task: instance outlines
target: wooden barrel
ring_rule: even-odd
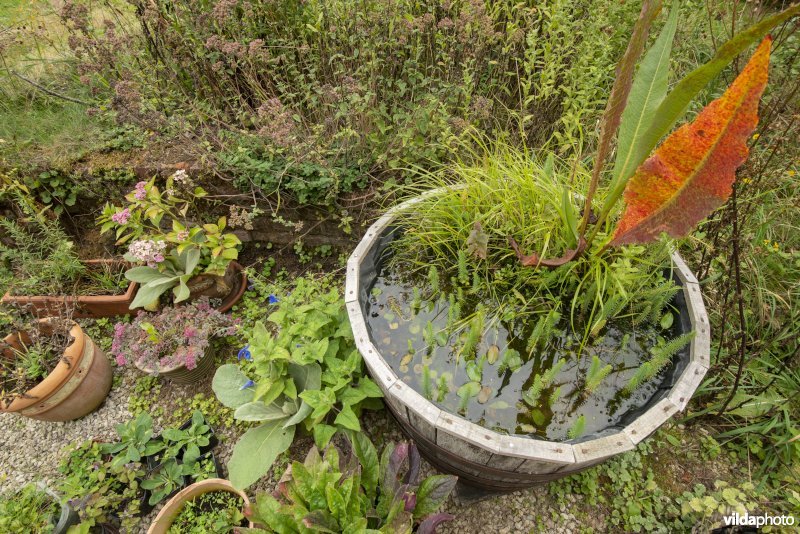
[[[348,262],[345,294],[347,309],[357,345],[371,374],[384,393],[386,403],[406,434],[416,442],[422,454],[442,471],[459,476],[461,481],[486,490],[502,492],[526,488],[573,474],[618,454],[631,450],[675,414],[684,409],[708,370],[710,349],[710,329],[698,282],[679,255],[673,252],[673,275],[682,288],[676,298],[685,330],[694,329],[696,334],[689,347],[675,362],[662,386],[645,406],[627,414],[615,425],[590,436],[563,442],[500,434],[441,409],[399,379],[374,344],[365,320],[365,308],[372,282],[377,274],[378,258],[390,237],[391,223],[399,212],[418,202],[422,197],[417,197],[391,210],[370,227]]]

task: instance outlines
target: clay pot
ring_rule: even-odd
[[[197,366],[191,370],[187,369],[185,365],[181,364],[176,366],[159,369],[157,374],[161,377],[168,379],[173,382],[184,385],[193,384],[199,381],[214,369],[214,355],[207,353],[197,361]],[[134,365],[143,372],[148,374],[155,375],[156,373],[155,369],[141,365],[134,361]]]
[[[250,501],[244,493],[235,489],[228,480],[220,479],[208,479],[188,486],[171,498],[158,514],[148,529],[147,534],[166,534],[175,519],[181,511],[185,503],[203,494],[216,491],[225,491],[238,495],[243,500],[243,508],[250,507]],[[254,527],[253,523],[249,523],[250,528]]]
[[[223,313],[228,311],[240,300],[247,288],[248,283],[247,276],[242,266],[235,261],[230,263],[224,275],[200,274],[190,279],[187,283],[190,290],[190,301],[195,300],[204,296],[210,299],[222,299],[221,303],[216,309]]]
[[[54,317],[63,315],[66,309],[72,311],[72,318],[99,318],[133,314],[129,307],[134,298],[138,284],[131,282],[123,295],[70,296],[66,295],[50,296],[18,296],[7,293],[3,296],[1,302],[28,310],[37,317]],[[117,260],[98,259],[85,261],[86,266],[99,265],[108,265],[114,267],[124,268],[125,263]]]
[[[15,412],[33,419],[48,421],[67,421],[77,419],[97,409],[106,398],[111,388],[112,380],[112,368],[106,356],[82,330],[78,324],[73,322],[70,332],[73,342],[67,346],[61,359],[51,373],[22,397],[17,397],[8,405],[0,404],[0,412]],[[23,333],[15,333],[5,337],[5,342],[18,350],[22,350],[27,335]],[[52,324],[54,319],[43,319],[38,322],[45,333]],[[13,358],[14,354],[9,349],[3,353],[2,357]]]

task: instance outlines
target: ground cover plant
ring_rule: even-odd
[[[230,478],[235,487],[244,489],[255,482],[268,471],[277,457],[290,446],[297,429],[311,433],[318,447],[326,447],[337,430],[361,431],[359,416],[363,408],[381,408],[381,390],[363,371],[363,363],[355,345],[339,290],[332,286],[332,279],[297,278],[292,285],[291,294],[269,297],[268,302],[275,308],[267,318],[275,333],[271,332],[262,322],[256,322],[248,336],[248,344],[238,352],[239,363],[220,366],[213,379],[213,389],[221,403],[235,410],[234,419],[261,424],[248,430],[238,441],[228,464]]]
[[[53,531],[60,514],[61,506],[44,489],[29,483],[13,495],[5,496],[0,500],[0,526],[4,532],[21,532],[27,529],[38,533],[47,534]]]

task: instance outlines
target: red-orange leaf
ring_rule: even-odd
[[[684,125],[668,137],[650,158],[641,165],[627,185],[624,194],[626,209],[618,224],[611,245],[649,242],[657,239],[663,231],[672,237],[685,237],[694,226],[726,201],[731,193],[736,169],[746,160],[748,153],[746,142],[758,123],[758,103],[767,82],[771,37],[767,37],[759,46],[745,68],[723,95],[705,108],[691,124]]]

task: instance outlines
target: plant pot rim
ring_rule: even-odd
[[[229,265],[237,274],[236,278],[239,283],[239,288],[231,292],[228,296],[223,299],[220,305],[217,309],[219,312],[224,313],[228,311],[240,300],[247,289],[248,279],[246,272],[243,266],[234,260]]]
[[[37,403],[45,401],[52,395],[78,371],[78,363],[84,353],[85,335],[80,326],[76,322],[71,321],[70,335],[74,338],[72,343],[66,347],[64,353],[51,373],[35,386],[26,392],[27,398],[17,397],[7,405],[0,405],[0,412],[19,412]],[[19,335],[17,331],[3,338],[5,342],[10,343]],[[39,324],[53,322],[54,318],[38,319]]]
[[[147,530],[147,534],[165,534],[168,530],[174,520],[181,511],[184,504],[190,500],[203,494],[218,491],[224,491],[235,494],[241,498],[243,502],[243,508],[250,507],[250,501],[245,493],[234,488],[228,480],[217,478],[213,478],[197,482],[186,487],[173,496],[164,506],[159,512]],[[249,521],[249,527],[253,528],[254,524]]]
[[[113,295],[88,295],[84,296],[62,295],[38,295],[32,296],[16,295],[12,294],[10,290],[6,292],[0,301],[5,304],[13,304],[18,303],[22,304],[59,305],[89,305],[101,303],[106,304],[130,304],[134,297],[139,284],[131,281],[124,293]],[[129,264],[125,260],[113,259],[98,259],[82,260],[82,263],[89,265],[100,265],[100,264],[125,266]]]
[[[621,429],[610,428],[596,433],[596,437],[583,440],[559,442],[538,438],[501,434],[441,409],[402,381],[385,361],[380,351],[372,342],[361,304],[361,298],[367,289],[361,287],[361,267],[364,260],[369,258],[373,248],[399,214],[426,198],[437,194],[445,188],[440,188],[429,191],[402,203],[389,210],[370,227],[348,260],[346,277],[345,302],[357,346],[372,376],[384,393],[387,404],[404,425],[414,427],[419,424],[432,431],[437,446],[454,449],[441,444],[458,440],[465,442],[486,457],[490,455],[553,463],[569,469],[591,465],[616,454],[630,450],[678,412],[684,409],[705,375],[710,365],[710,329],[698,282],[677,251],[672,254],[673,268],[681,283],[692,327],[696,334],[689,347],[689,361],[672,387],[665,395]]]

